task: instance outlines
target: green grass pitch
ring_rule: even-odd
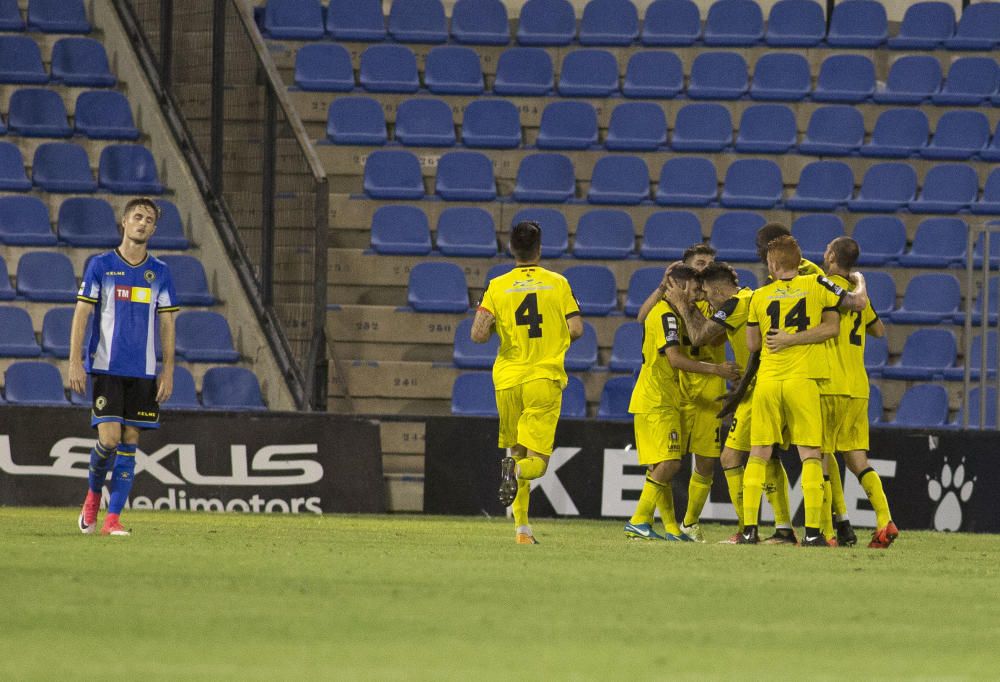
[[[135,534],[127,538],[82,536],[75,529],[76,509],[0,509],[0,605],[0,679],[314,679],[419,680],[886,679],[995,678],[1000,676],[1000,536],[903,531],[889,551],[717,545],[733,528],[707,526],[708,545],[626,541],[620,522],[538,521],[534,526],[540,546],[516,546],[506,519],[399,516],[263,516],[128,511],[123,519]]]

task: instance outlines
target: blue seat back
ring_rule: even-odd
[[[170,269],[171,277],[175,285],[178,303],[182,306],[205,306],[214,305],[215,299],[210,291],[204,267],[199,259],[186,255],[164,255],[159,257]]]
[[[321,38],[324,32],[322,9],[319,0],[268,0],[264,10],[263,24],[266,35],[272,38],[282,40],[313,40]]]
[[[207,408],[234,410],[266,410],[267,408],[261,393],[259,381],[251,370],[241,367],[213,367],[206,371],[202,383],[202,404]]]
[[[691,46],[701,35],[701,20],[699,8],[692,0],[654,0],[645,10],[641,39],[642,44],[648,46]]]
[[[755,65],[753,83],[750,89],[751,98],[761,100],[771,100],[794,101],[802,100],[811,90],[811,77],[809,63],[801,54],[776,52],[762,55]]]
[[[637,9],[630,0],[590,0],[584,7],[579,30],[579,42],[583,45],[627,46],[635,41],[639,33],[639,21]]]
[[[858,265],[882,265],[899,258],[905,249],[907,241],[906,229],[902,221],[896,216],[867,216],[858,220],[851,235],[858,243],[860,250]]]
[[[496,395],[491,374],[487,372],[471,372],[458,375],[453,383],[451,409],[452,415],[497,417]]]
[[[416,206],[398,205],[380,206],[373,215],[371,226],[371,246],[377,253],[386,254],[427,255],[431,250],[431,238],[428,220],[423,210]]]
[[[31,318],[27,311],[20,307],[6,306],[0,306],[0,357],[38,357],[41,353],[41,349],[36,341]]]
[[[51,65],[51,80],[68,86],[109,87],[116,84],[117,80],[111,70],[103,43],[90,38],[72,37],[59,39],[52,48]]]
[[[864,138],[865,129],[862,115],[855,107],[835,105],[820,107],[814,110],[810,118],[805,136],[799,147],[801,151],[813,154],[830,154],[845,155],[857,150],[861,145]]]
[[[612,377],[607,380],[602,390],[597,417],[600,419],[615,420],[626,420],[631,418],[628,408],[635,382],[632,376]]]
[[[585,316],[589,315],[602,316],[607,315],[617,308],[617,289],[614,275],[611,270],[603,266],[595,265],[580,265],[567,268],[563,274],[569,282],[573,292],[577,299],[581,312]]]
[[[240,355],[234,346],[231,332],[227,319],[217,312],[197,310],[186,310],[179,313],[176,318],[176,352],[182,358],[190,362],[236,362]]]
[[[436,230],[436,243],[439,250],[446,256],[491,257],[497,256],[497,237],[492,215],[484,209],[476,207],[451,207],[443,210],[438,219]]]
[[[31,183],[26,177],[24,161],[19,148],[13,143],[0,141],[0,190],[26,191],[31,188]]]
[[[916,175],[914,170],[909,164],[892,162],[877,164],[869,168],[864,177],[859,193],[859,198],[875,198],[902,204],[913,199],[916,191]]]
[[[949,329],[918,329],[908,336],[905,342],[899,365],[911,368],[922,368],[939,372],[955,363],[957,352],[957,346],[954,333]]]
[[[418,199],[424,197],[424,188],[419,160],[409,151],[380,150],[371,153],[365,163],[363,184],[365,193],[372,198],[381,199]]]
[[[562,202],[573,198],[575,191],[575,177],[572,163],[569,158],[561,154],[549,153],[539,153],[524,157],[519,165],[514,193],[514,198],[519,201]]]
[[[871,96],[875,88],[875,69],[870,59],[861,55],[833,55],[826,58],[821,65],[813,98],[818,101],[826,101],[861,102]]]
[[[559,95],[568,96],[607,97],[618,92],[619,87],[618,66],[615,57],[609,51],[598,49],[581,49],[567,53],[563,59],[560,72],[558,87]]]
[[[588,198],[589,203],[606,204],[622,204],[635,205],[649,198],[650,190],[650,181],[648,168],[642,158],[635,156],[616,155],[601,157],[596,163],[593,170]]]
[[[762,12],[758,3],[749,3],[738,0],[716,0],[709,8],[704,33],[704,41],[706,45],[721,46],[751,46],[761,41],[764,34],[764,21]]]
[[[438,196],[446,200],[479,201],[493,201],[496,197],[496,187],[492,161],[483,153],[471,151],[458,151],[445,153],[438,161],[435,190]]]
[[[380,0],[338,0],[327,8],[325,25],[327,33],[337,41],[380,41],[385,39],[386,35],[385,21]]]
[[[424,79],[425,84],[430,91],[436,94],[474,95],[481,94],[484,90],[483,72],[478,53],[469,48],[457,46],[439,46],[432,49],[426,57]]]
[[[561,418],[585,418],[587,410],[586,398],[584,385],[581,379],[575,376],[569,376],[567,384],[563,391],[560,415]],[[580,343],[581,340],[574,343]]]
[[[854,185],[854,177],[850,167],[845,163],[837,161],[814,161],[805,166],[800,173],[800,178],[796,190],[796,196],[807,197],[843,202],[850,198]]]
[[[455,142],[455,130],[450,106],[441,100],[421,98],[404,100],[397,108],[394,134],[395,140],[409,146],[453,146]]]
[[[517,41],[522,45],[557,46],[568,45],[574,38],[576,31],[576,19],[573,6],[565,0],[529,0],[521,7],[517,32]]]
[[[112,248],[119,245],[121,238],[119,231],[118,221],[110,204],[106,200],[90,197],[72,197],[64,200],[59,209],[57,226],[60,239],[74,246],[103,248]]]
[[[543,111],[536,143],[540,149],[586,149],[598,142],[598,125],[596,111],[589,102],[563,101],[550,102]]]
[[[783,191],[783,184],[780,167],[774,162],[768,159],[739,159],[730,165],[726,173],[722,201],[723,206],[746,207],[759,207],[768,208],[773,206],[781,200]]]
[[[448,312],[463,313],[469,310],[469,298],[465,275],[461,268],[453,263],[433,262],[425,262],[414,265],[410,272],[408,290],[408,303],[417,312]]]
[[[519,112],[513,103],[505,99],[478,99],[469,103],[463,114],[462,131],[462,142],[468,147],[491,148],[515,148],[520,146],[522,139]]]
[[[335,144],[366,145],[384,145],[387,140],[386,123],[382,106],[375,99],[366,97],[340,97],[333,100],[328,109],[326,133],[327,140]]]
[[[609,364],[609,370],[616,372],[634,372],[639,370],[643,362],[642,353],[643,323],[630,321],[621,324],[615,331]]]
[[[716,199],[718,182],[714,164],[708,159],[696,157],[677,157],[666,160],[661,170],[656,199],[658,203],[666,205],[680,205],[703,206]]]
[[[170,397],[167,401],[160,403],[161,409],[171,410],[184,409],[195,410],[203,407],[198,400],[194,378],[188,369],[179,365],[175,365],[173,373],[173,390]]]
[[[985,147],[989,141],[990,133],[989,121],[983,113],[976,111],[947,111],[939,119],[935,129],[935,133],[930,145],[930,149],[948,149],[951,153],[946,158],[968,158],[977,153]]]
[[[493,89],[498,95],[546,95],[552,91],[554,83],[554,75],[552,59],[545,50],[538,48],[511,48],[502,52],[497,62],[496,74]]]
[[[667,51],[637,51],[629,58],[622,87],[623,95],[632,98],[673,98],[680,93],[684,85],[684,77],[681,61],[677,55]]]
[[[450,29],[452,38],[459,43],[483,45],[507,45],[510,40],[510,28],[506,6],[498,0],[458,0],[452,8]]]
[[[827,246],[832,240],[846,235],[841,217],[834,214],[813,214],[800,216],[792,224],[792,235],[798,241],[803,257],[816,262],[821,262]]]
[[[35,251],[24,254],[19,258],[16,278],[18,295],[30,301],[74,302],[76,298],[77,281],[74,274],[72,264],[67,256],[60,252]]]
[[[39,84],[48,82],[49,76],[44,69],[38,44],[31,38],[23,36],[3,35],[0,39],[0,83],[14,83]]]
[[[69,358],[72,319],[75,311],[74,307],[51,307],[44,315],[42,327],[42,350],[48,355],[63,359]],[[92,320],[87,323],[87,329],[91,328]],[[83,346],[84,352],[88,344],[84,342]]]
[[[343,46],[331,42],[301,46],[296,53],[294,73],[294,84],[303,90],[329,92],[348,92],[354,89],[355,83],[351,57]]]
[[[826,33],[826,23],[822,7],[812,0],[780,0],[771,7],[768,18],[765,42],[771,46],[812,47],[822,41]]]
[[[916,428],[941,427],[946,423],[948,414],[948,402],[946,389],[942,385],[932,384],[919,384],[910,388],[903,394],[891,425]]]
[[[53,90],[34,88],[23,88],[14,92],[10,98],[8,114],[8,125],[10,130],[24,136],[43,137],[68,137],[72,131],[68,122],[66,109],[61,96]]]
[[[672,149],[687,151],[720,151],[732,144],[733,136],[733,128],[731,116],[727,107],[716,103],[693,103],[681,107],[677,112],[671,142]]]
[[[133,140],[139,138],[139,132],[135,125],[129,102],[122,93],[111,90],[85,91],[78,96],[75,104],[74,123],[75,131],[93,139],[110,139]]]
[[[564,213],[555,209],[541,208],[532,208],[519,210],[511,220],[510,227],[512,228],[521,221],[532,221],[538,223],[542,230],[541,247],[543,258],[557,258],[565,254],[568,248],[568,226]]]
[[[156,162],[150,150],[140,144],[116,144],[105,147],[101,152],[99,164],[99,183],[101,188],[114,193],[149,194],[160,194],[165,190],[159,180]]]
[[[826,41],[835,47],[872,48],[880,46],[888,38],[888,21],[885,9],[880,3],[874,0],[854,0],[848,3],[840,3],[834,6]]]
[[[373,45],[363,52],[360,59],[360,84],[367,90],[373,92],[390,92],[407,94],[417,92],[419,85],[416,58],[410,49],[402,45]]]
[[[187,249],[189,244],[184,232],[183,222],[176,205],[169,201],[156,198],[155,202],[160,210],[156,231],[150,241],[149,246],[154,249]]]
[[[688,87],[688,96],[697,99],[735,99],[740,97],[747,91],[749,84],[747,64],[742,56],[734,52],[702,52],[697,55],[692,63]]]
[[[45,204],[37,197],[12,195],[0,197],[0,243],[13,246],[50,246],[56,244],[56,236],[52,231],[49,221],[49,211]]]
[[[642,305],[662,281],[664,273],[664,267],[653,266],[636,269],[630,276],[625,305],[625,314],[630,317],[636,317]]]
[[[666,144],[667,130],[666,119],[662,108],[656,104],[647,102],[625,102],[616,106],[612,111],[604,147],[612,150],[635,151],[654,151]]]
[[[406,0],[402,2],[392,2],[389,18],[389,33],[393,39],[402,42],[429,43],[444,43],[448,39],[448,34],[444,8],[440,0]]]
[[[25,361],[11,364],[5,372],[5,397],[8,403],[64,406],[70,404],[66,398],[61,375],[59,369],[52,365],[42,362]]]
[[[905,103],[918,103],[930,97],[940,89],[942,81],[942,72],[940,62],[934,57],[918,55],[908,55],[896,60],[890,68],[884,92],[875,93],[875,101],[895,101]]]
[[[463,369],[491,369],[497,356],[500,341],[498,334],[492,334],[486,343],[476,343],[471,340],[472,318],[465,318],[456,325],[453,348],[453,365]]]
[[[943,315],[955,312],[958,308],[961,297],[958,281],[953,275],[947,274],[928,273],[915,276],[909,283],[905,291],[902,306],[909,311],[936,313]]]
[[[907,156],[920,150],[926,145],[929,134],[929,123],[925,113],[916,108],[893,108],[881,113],[875,123],[870,144],[866,146],[866,150],[871,150],[872,155],[885,156]]]
[[[758,213],[738,211],[730,211],[720,214],[713,223],[710,243],[717,251],[717,257],[721,260],[743,262],[754,262],[759,260],[756,245],[756,233],[766,222],[765,218]]]
[[[643,241],[640,253],[644,259],[675,260],[680,259],[687,248],[702,241],[701,225],[697,216],[691,211],[658,211],[649,215],[643,230]]]
[[[32,167],[32,182],[46,191],[57,192],[92,192],[96,190],[97,184],[92,175],[87,154],[81,146],[71,143],[62,143],[53,142],[40,144],[36,149]]]
[[[796,144],[797,132],[795,115],[789,107],[779,104],[759,104],[747,107],[741,117],[735,146],[738,151],[776,153],[787,151]]]
[[[564,364],[567,371],[588,371],[597,364],[598,352],[598,344],[596,332],[590,323],[583,322],[584,331],[581,337],[572,342],[565,356]]]
[[[627,212],[620,210],[599,209],[589,211],[581,216],[576,229],[573,253],[577,258],[625,259],[633,252],[635,239],[634,228],[631,216]]]
[[[871,272],[865,274],[869,298],[875,312],[881,317],[886,315],[895,309],[896,299],[896,286],[892,276],[884,272]]]
[[[943,41],[954,34],[956,26],[955,11],[948,3],[935,1],[922,1],[909,6],[906,10],[896,38],[889,39],[889,47],[901,49],[912,48],[930,49],[940,46]]]

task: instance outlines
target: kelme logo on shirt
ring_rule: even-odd
[[[151,289],[143,287],[136,287],[117,285],[115,287],[115,300],[126,301],[149,304],[151,301]]]

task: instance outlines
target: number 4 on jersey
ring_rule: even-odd
[[[528,338],[540,338],[542,335],[541,325],[543,321],[543,317],[538,310],[537,293],[531,293],[526,295],[522,302],[515,311],[515,321],[518,326],[528,326]]]

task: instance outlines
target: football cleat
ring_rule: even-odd
[[[739,544],[739,539],[742,533],[738,532],[728,538],[720,541],[716,544]]]
[[[848,547],[856,545],[858,540],[857,536],[849,520],[845,519],[836,523],[836,537],[838,545],[844,547]]]
[[[93,534],[96,530],[97,519],[100,502],[100,495],[89,490],[78,519],[78,528],[84,534]]]
[[[101,535],[122,536],[130,536],[130,531],[124,528],[119,521],[117,513],[114,515],[109,515],[105,520],[101,529]]]
[[[837,539],[835,538],[829,538],[825,541],[827,541],[827,545],[830,547],[835,548],[840,546]]]
[[[698,523],[695,523],[689,526],[680,525],[681,534],[686,540],[701,543],[705,543],[704,534]]]
[[[872,534],[872,539],[868,546],[870,548],[888,549],[900,533],[894,522],[890,521],[885,527],[878,529]]]
[[[518,485],[516,475],[516,461],[511,457],[508,456],[503,458],[501,465],[501,482],[498,495],[498,498],[502,506],[509,507],[513,502],[517,494]]]
[[[664,540],[665,538],[654,531],[651,525],[647,523],[638,524],[626,523],[624,530],[626,537],[635,539],[658,540]]]
[[[665,532],[662,538],[663,540],[673,542],[690,541],[687,538],[667,532]]]
[[[535,545],[540,544],[534,536],[530,534],[522,533],[516,533],[516,544]]]
[[[782,545],[786,544],[791,545],[797,545],[798,541],[793,529],[785,528],[777,528],[773,535],[763,540],[763,544],[776,545]]]
[[[760,541],[757,526],[752,526],[745,529],[742,533],[738,534],[736,544],[758,544]]]
[[[806,536],[800,544],[804,547],[829,547],[826,538],[821,534],[814,536]]]

